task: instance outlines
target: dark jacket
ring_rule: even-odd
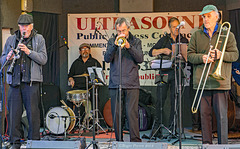
[[[172,39],[170,34],[167,34],[167,35],[163,37],[159,40],[158,41],[150,50],[149,52],[149,56],[153,57],[152,53],[153,49],[158,49],[167,48],[171,50],[172,50],[172,44],[174,44],[175,43],[173,39]],[[181,38],[180,42],[183,43],[188,43],[188,39],[182,36],[182,34],[180,34],[180,40]],[[163,55],[163,59],[166,60],[171,60],[172,54],[172,53],[168,55],[162,54]],[[179,40],[178,41],[178,36],[177,36],[176,40],[177,44]]]
[[[73,77],[74,75],[80,75],[86,73],[88,74],[88,72],[87,68],[90,67],[96,66],[97,67],[101,67],[101,65],[96,59],[91,56],[91,53],[88,59],[84,64],[84,60],[83,62],[82,57],[80,54],[79,58],[76,59],[71,66],[68,76],[68,78],[71,77],[75,78],[74,79],[75,83],[74,88],[77,89],[84,89],[85,91],[86,87],[86,78],[84,77]],[[88,78],[89,80],[90,82],[90,78]]]
[[[45,41],[42,35],[38,34],[37,34],[35,30],[31,31],[34,32],[34,36],[32,38],[32,49],[33,47],[31,54],[28,55],[28,56],[31,60],[31,74],[30,81],[32,82],[34,81],[39,82],[43,82],[42,67],[43,64],[44,66],[47,62],[47,55]],[[2,53],[1,61],[2,65],[6,60],[7,55],[11,50],[11,46],[14,47],[15,47],[17,38],[17,35],[16,34],[9,36],[6,42]],[[14,76],[10,74],[7,74],[7,82],[8,84],[12,84],[13,78]]]
[[[122,89],[140,88],[139,78],[138,69],[139,68],[138,64],[143,62],[143,57],[144,57],[142,49],[141,40],[135,37],[129,32],[129,38],[127,39],[130,44],[130,48],[129,49],[123,48],[121,53],[122,53]],[[110,63],[110,73],[109,88],[118,88],[120,80],[119,75],[119,48],[114,44],[115,38],[110,38],[112,39],[109,39],[106,52],[104,56],[104,60],[108,63]]]
[[[204,28],[202,25],[196,32],[195,31],[191,37],[190,42],[188,48],[188,61],[190,61],[193,65],[193,85],[194,89],[197,89],[202,72],[205,64],[203,62],[203,55],[207,55],[209,51],[210,47],[210,44],[214,46],[215,48],[215,46],[219,32],[220,26],[219,24],[218,30],[215,32],[210,40],[209,36],[205,33],[204,32]],[[221,69],[221,75],[226,78],[224,79],[226,80],[218,80],[214,78],[210,77],[208,77],[205,88],[207,90],[229,90],[231,87],[231,76],[232,62],[236,61],[237,60],[239,55],[234,34],[230,32],[226,47],[226,48]],[[218,59],[217,61],[213,62],[209,74],[213,73],[216,69],[219,61]]]

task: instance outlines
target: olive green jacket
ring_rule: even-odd
[[[217,39],[219,32],[221,24],[219,24],[218,30],[215,32],[211,39],[210,38],[203,30],[203,26],[200,27],[197,31],[192,34],[188,48],[188,61],[192,63],[193,65],[193,89],[197,89],[199,82],[204,66],[203,59],[203,55],[207,55],[209,51],[210,47],[210,43],[215,48]],[[230,32],[225,51],[221,68],[221,75],[226,79],[224,80],[218,80],[214,78],[210,77],[208,77],[205,88],[207,90],[229,90],[231,87],[231,78],[232,62],[236,61],[238,59],[239,55],[234,34]],[[210,70],[210,74],[214,72],[215,72],[216,69],[219,61],[218,59],[217,61],[213,62]],[[206,71],[209,65],[208,63]]]

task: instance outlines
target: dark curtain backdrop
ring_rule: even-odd
[[[229,11],[229,21],[231,24],[231,30],[234,34],[237,42],[237,46],[240,51],[240,9],[235,9],[237,10],[233,10]],[[238,62],[240,62],[240,56],[237,61]]]
[[[44,83],[49,83],[60,86],[59,85],[60,83],[60,79],[59,68],[60,70],[59,61],[59,46],[58,27],[58,16],[57,14],[45,13],[37,12],[33,12],[34,23],[34,27],[38,32],[38,33],[42,34],[45,39],[46,45],[47,50],[48,60],[47,64],[43,66],[43,69]]]

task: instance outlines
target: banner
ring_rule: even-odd
[[[104,62],[104,54],[106,50],[107,46],[107,40],[117,34],[114,26],[115,22],[118,17],[124,17],[128,19],[131,23],[130,32],[135,36],[142,40],[142,48],[144,55],[144,62],[139,65],[139,77],[141,86],[151,86],[155,85],[155,74],[159,72],[155,70],[151,70],[150,65],[151,60],[156,59],[149,56],[149,51],[154,44],[162,37],[163,37],[165,32],[169,33],[168,21],[172,17],[177,17],[181,23],[181,21],[185,21],[185,26],[181,28],[180,32],[184,35],[183,36],[190,40],[192,33],[202,25],[203,21],[202,17],[198,14],[201,12],[168,12],[166,13],[113,13],[79,14],[68,14],[68,44],[69,48],[68,55],[68,69],[70,69],[71,65],[75,59],[79,58],[79,45],[83,43],[89,43],[91,46],[91,55],[95,58],[100,62],[102,66],[105,65],[105,76],[108,84],[109,76],[109,64]],[[95,33],[95,27],[99,31]]]

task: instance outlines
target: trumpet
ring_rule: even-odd
[[[210,74],[209,73],[210,69],[212,65],[212,62],[210,63],[208,67],[207,72],[205,71],[207,66],[207,62],[210,56],[210,51],[213,47],[214,46],[210,46],[210,50],[209,50],[206,62],[204,66],[203,70],[198,86],[193,103],[191,109],[192,113],[197,113],[198,108],[200,104],[201,99],[205,86],[208,76],[212,77],[218,80],[222,80],[226,79],[221,75],[221,69],[223,61],[223,59],[227,43],[231,27],[231,25],[229,22],[225,22],[221,25],[220,30],[214,50],[218,48],[221,52],[222,50],[222,54],[218,62],[217,68],[216,69],[214,73]],[[205,77],[201,90],[201,92],[198,99],[197,100],[198,93],[200,89],[200,85],[201,86],[204,74],[206,74]]]
[[[124,37],[118,37],[117,40],[118,47],[119,45],[122,49],[125,45],[126,43],[126,38]]]

